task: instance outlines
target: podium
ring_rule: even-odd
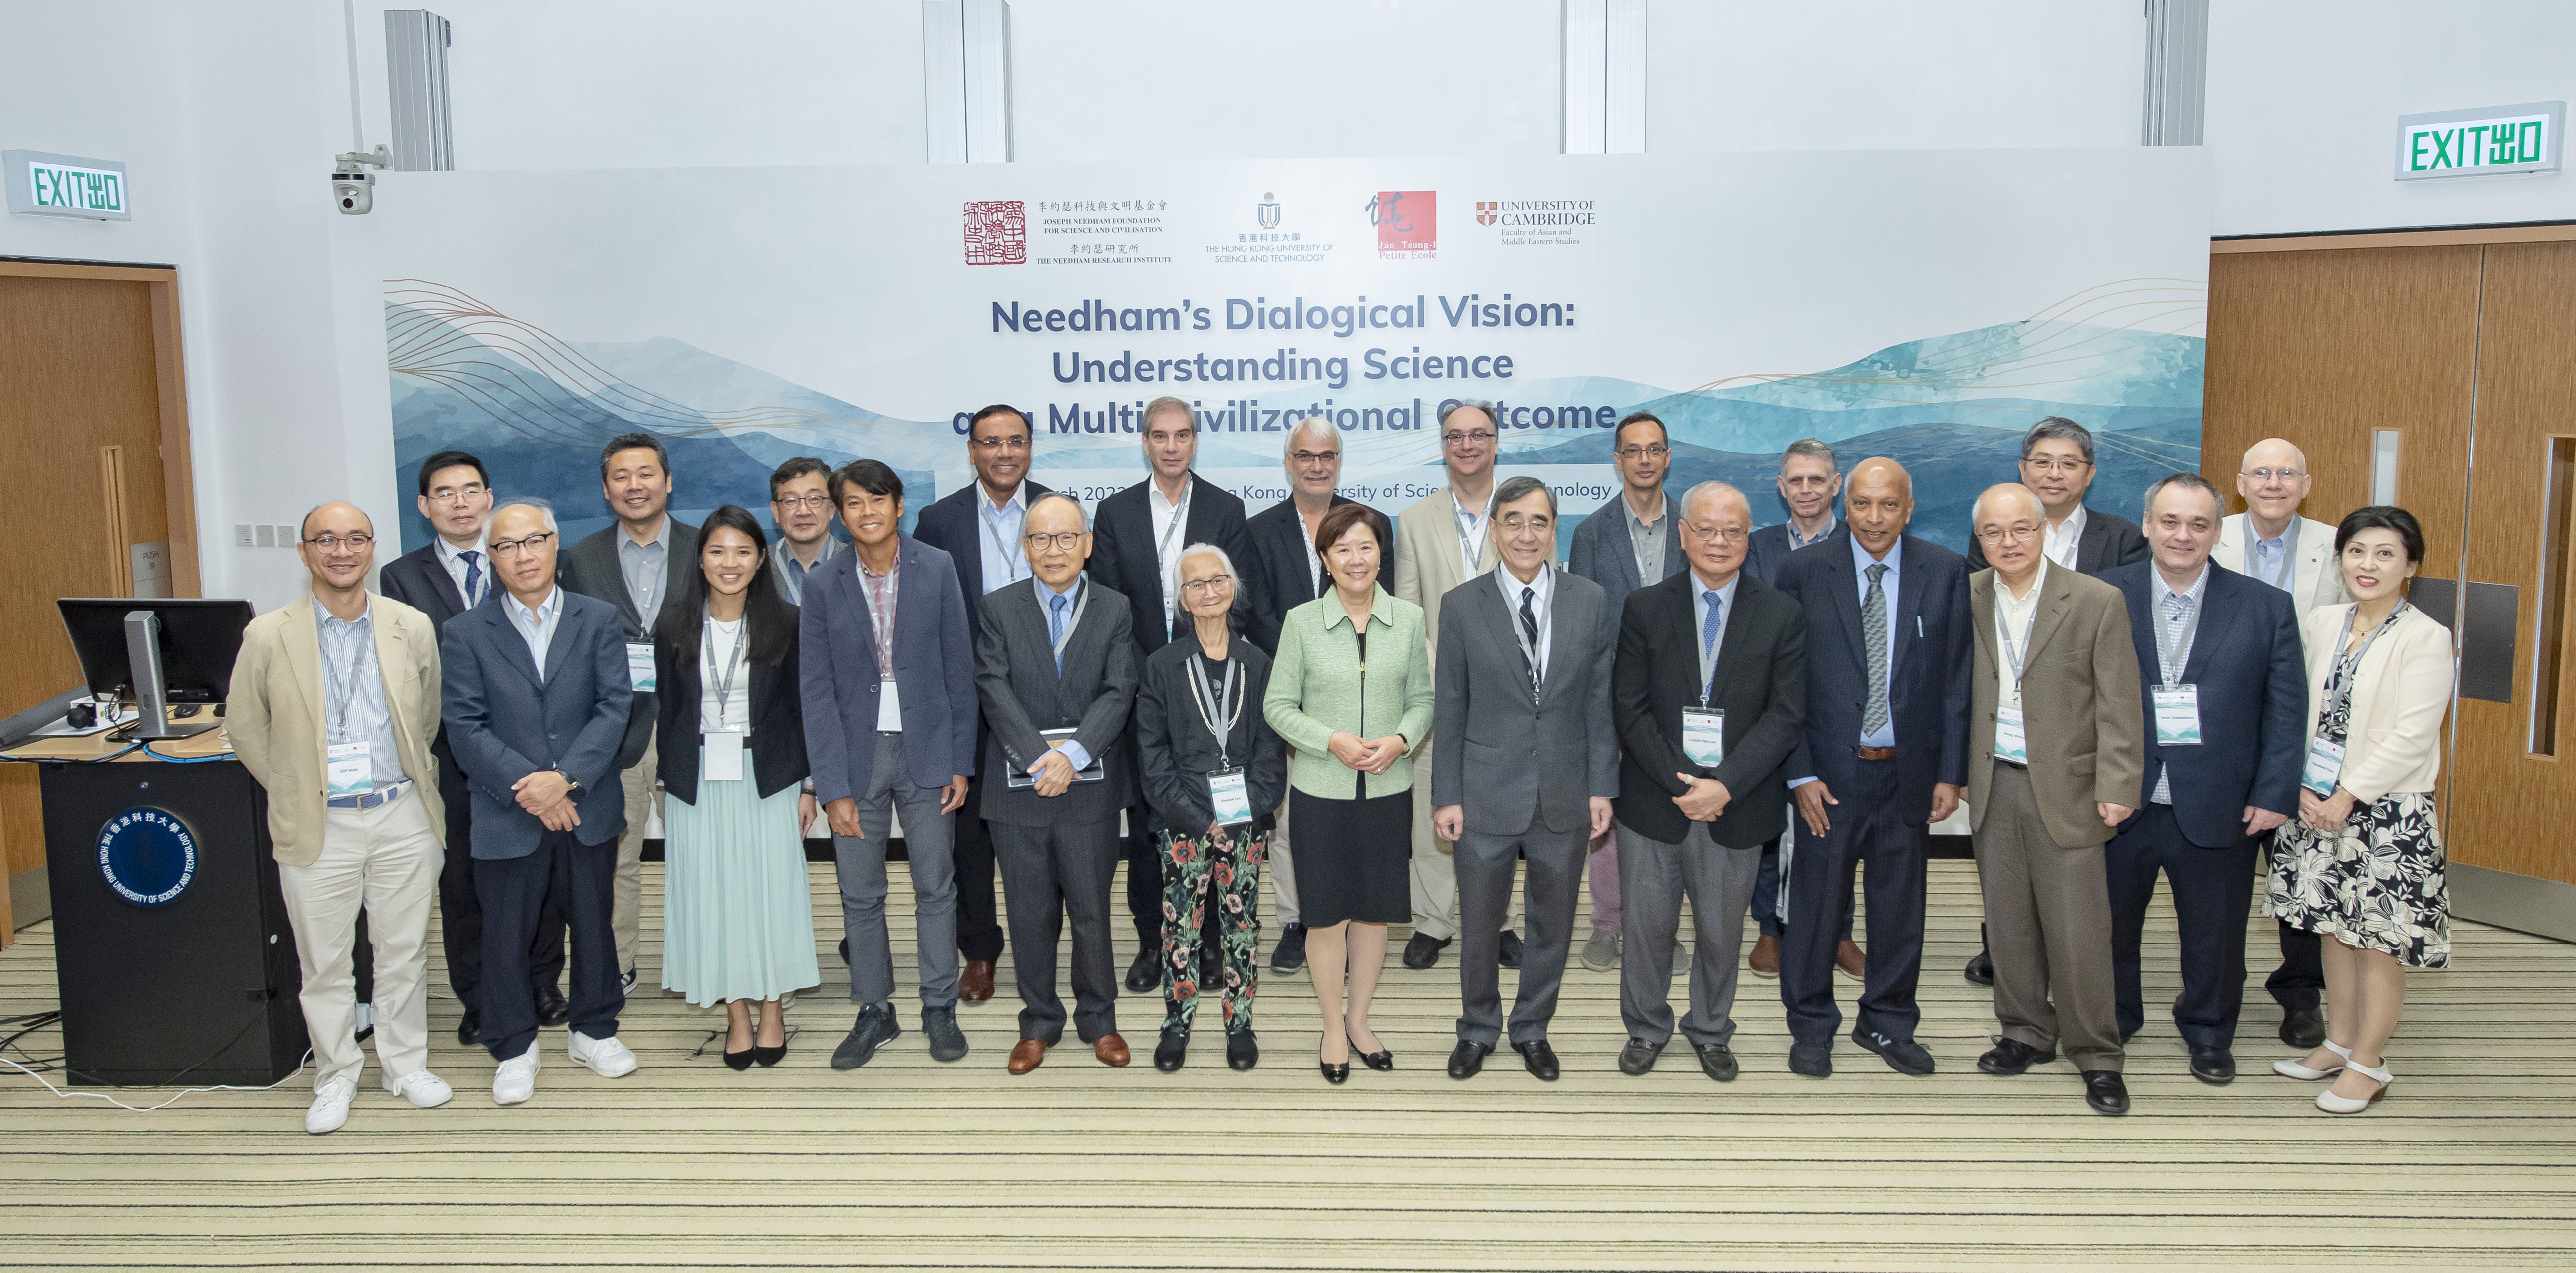
[[[214,732],[153,746],[184,764],[136,752],[101,762],[123,745],[99,737],[50,739],[14,753],[38,761],[46,838],[66,1065],[75,1084],[267,1085],[297,1068],[308,1043],[299,1001],[300,967],[267,828],[266,795]]]

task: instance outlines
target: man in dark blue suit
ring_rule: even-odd
[[[517,502],[497,510],[489,527],[489,544],[501,590],[446,625],[441,635],[442,717],[452,751],[471,784],[476,890],[484,912],[482,1041],[499,1063],[492,1086],[496,1104],[517,1104],[532,1095],[538,1063],[538,1022],[528,985],[527,954],[550,879],[560,873],[567,884],[561,900],[570,930],[572,984],[569,1053],[605,1078],[621,1077],[637,1068],[634,1054],[616,1037],[623,996],[613,924],[612,887],[626,803],[615,762],[629,722],[633,693],[620,617],[613,605],[556,586],[558,528],[550,508]]]
[[[2309,694],[2296,609],[2289,595],[2246,575],[2210,566],[2224,508],[2215,487],[2194,473],[2175,473],[2149,486],[2144,505],[2151,560],[2102,572],[2126,599],[2150,729],[2145,750],[2150,788],[2144,805],[2122,825],[2106,849],[2118,1025],[2124,1040],[2145,1021],[2140,976],[2142,930],[2159,869],[2167,878],[2177,917],[2183,990],[2172,1011],[2195,1078],[2221,1085],[2233,1079],[2232,1041],[2243,994],[2246,933],[2260,838],[2297,810]]]
[[[1842,1020],[1832,981],[1852,898],[1854,865],[1864,861],[1869,956],[1852,1039],[1903,1074],[1929,1075],[1936,1062],[1914,1037],[1921,1016],[1916,997],[1923,942],[1929,826],[1958,808],[1967,779],[1972,625],[1966,562],[1945,548],[1903,534],[1914,508],[1909,474],[1891,459],[1873,458],[1856,465],[1846,483],[1844,526],[1823,543],[1791,554],[1779,571],[1778,588],[1802,602],[1807,628],[1807,704],[1802,737],[1787,763],[1798,823],[1784,869],[1790,880],[1782,935],[1781,992],[1793,1038],[1790,1068],[1808,1077],[1829,1077],[1833,1042]]]

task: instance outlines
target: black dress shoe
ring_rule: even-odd
[[[570,1006],[564,995],[553,984],[537,986],[535,993],[535,1009],[540,1026],[551,1027],[563,1026],[569,1020]]]
[[[1440,952],[1450,944],[1451,939],[1436,938],[1417,932],[1410,937],[1401,960],[1406,968],[1416,970],[1425,970],[1433,967],[1438,963]]]
[[[2190,1050],[2189,1070],[2195,1078],[2214,1085],[2223,1085],[2232,1082],[2236,1074],[2235,1063],[2230,1048],[2193,1046]]]
[[[1284,925],[1270,960],[1270,967],[1275,972],[1285,974],[1302,969],[1306,962],[1305,944],[1306,930],[1303,924]]]
[[[478,1009],[467,1008],[461,1018],[457,1029],[456,1036],[459,1044],[471,1047],[479,1043],[480,1018]]]
[[[2319,1007],[2286,1009],[2278,1034],[2284,1044],[2297,1048],[2313,1049],[2321,1045],[2326,1037],[2326,1024],[2323,1012]]]
[[[2096,1112],[2107,1115],[2124,1115],[2130,1110],[2130,1099],[2121,1074],[2114,1071],[2083,1071],[2086,1104]]]
[[[1255,1033],[1250,1028],[1229,1032],[1227,1042],[1227,1062],[1230,1068],[1239,1071],[1250,1070],[1258,1064],[1259,1050]]]
[[[1643,1040],[1632,1037],[1623,1048],[1618,1058],[1618,1068],[1625,1074],[1632,1076],[1642,1076],[1652,1070],[1664,1045],[1647,1043]]]
[[[1726,1045],[1693,1045],[1703,1071],[1712,1079],[1721,1082],[1731,1082],[1738,1076],[1739,1065]]]
[[[1125,976],[1124,986],[1131,992],[1142,993],[1155,989],[1160,983],[1159,950],[1150,946],[1140,950]]]
[[[1992,986],[1994,981],[1994,970],[1990,953],[1982,949],[1965,965],[1964,976],[1969,982],[1982,986]]]
[[[2055,1052],[2044,1052],[2012,1039],[1998,1039],[1992,1049],[1980,1056],[1976,1066],[1988,1075],[2015,1076],[2025,1073],[2031,1065],[2055,1061]]]
[[[1831,1045],[1827,1044],[1792,1043],[1787,1064],[1793,1073],[1807,1077],[1821,1079],[1830,1077],[1832,1072]]]
[[[1913,1040],[1895,1040],[1877,1031],[1856,1028],[1851,1037],[1856,1044],[1884,1059],[1893,1070],[1912,1076],[1927,1076],[1935,1073],[1936,1065],[1931,1053]]]
[[[1526,1070],[1535,1077],[1543,1081],[1554,1082],[1560,1077],[1561,1069],[1560,1064],[1549,1043],[1543,1039],[1513,1045],[1523,1058]]]
[[[1467,1040],[1459,1040],[1447,1063],[1447,1075],[1453,1079],[1462,1080],[1473,1077],[1480,1072],[1485,1058],[1494,1050],[1493,1045]]]
[[[1156,1070],[1166,1073],[1176,1072],[1184,1065],[1190,1034],[1188,1028],[1166,1027],[1162,1030],[1153,1058]]]
[[[1508,929],[1501,932],[1499,950],[1499,967],[1518,970],[1523,966],[1524,950],[1524,942],[1516,932]]]

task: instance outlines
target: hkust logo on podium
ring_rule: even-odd
[[[103,826],[97,839],[97,859],[102,878],[110,889],[130,903],[150,907],[166,905],[180,897],[192,883],[197,869],[197,845],[192,831],[175,813],[156,807],[136,807],[112,816]]]

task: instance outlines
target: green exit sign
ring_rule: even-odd
[[[123,162],[23,150],[0,151],[0,169],[4,169],[9,210],[15,214],[99,220],[131,220],[130,192]]]
[[[2400,116],[2395,178],[2407,180],[2561,171],[2562,136],[2566,115],[2565,102],[2544,102]]]

